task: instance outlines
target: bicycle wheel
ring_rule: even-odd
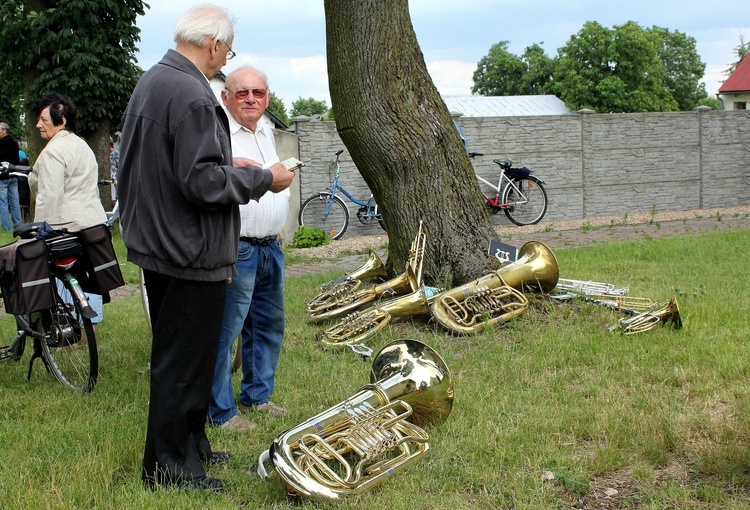
[[[349,220],[349,211],[344,202],[337,196],[333,196],[332,201],[329,193],[322,192],[308,198],[303,204],[300,210],[298,218],[299,224],[308,227],[312,227],[321,229],[330,234],[333,239],[338,239],[342,237],[348,226]]]
[[[542,183],[539,179],[533,176],[528,177],[515,180],[507,185],[503,191],[502,199],[504,206],[504,211],[508,219],[512,222],[520,226],[537,224],[542,219],[546,212],[547,208],[547,195]]]
[[[93,326],[90,319],[83,317],[79,304],[74,300],[68,283],[63,284],[55,277],[51,277],[56,301],[51,309],[38,312],[33,324],[33,330],[43,336],[34,340],[41,344],[42,354],[53,376],[63,385],[74,390],[89,392],[94,388],[98,375],[98,354]]]

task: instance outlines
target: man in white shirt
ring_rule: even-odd
[[[290,193],[289,188],[277,193],[269,191],[257,202],[253,201],[241,206],[241,233],[236,268],[238,273],[227,286],[225,312],[209,410],[211,423],[227,429],[245,431],[254,429],[256,425],[239,414],[232,386],[231,347],[234,340],[241,334],[243,376],[239,398],[239,408],[282,416],[286,411],[270,400],[284,332],[284,257],[278,239],[289,211]],[[235,166],[255,166],[266,168],[279,161],[271,127],[261,121],[270,99],[266,75],[246,65],[234,71],[226,78],[222,101],[229,115],[233,162]]]

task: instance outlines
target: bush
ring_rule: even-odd
[[[331,238],[324,230],[313,227],[307,227],[303,225],[300,225],[297,231],[294,235],[293,242],[293,246],[296,248],[311,248],[326,245],[330,242]]]

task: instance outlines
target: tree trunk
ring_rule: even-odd
[[[472,167],[447,109],[429,75],[411,23],[407,0],[325,0],[329,85],[338,133],[382,210],[389,237],[387,268],[392,275],[402,273],[421,219],[426,237],[424,275],[427,284],[449,288],[485,274],[493,265],[486,253],[492,231]]]

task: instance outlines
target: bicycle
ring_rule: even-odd
[[[329,173],[334,172],[333,180],[328,191],[319,192],[310,197],[302,204],[298,217],[299,224],[303,226],[319,228],[331,234],[334,240],[342,237],[349,224],[349,211],[345,202],[337,193],[341,193],[352,202],[359,206],[357,217],[362,224],[369,225],[376,220],[384,231],[386,229],[381,214],[372,194],[367,201],[362,201],[356,198],[342,186],[339,183],[340,163],[339,159],[344,150],[339,150],[335,153],[336,159],[329,164]]]
[[[30,380],[34,361],[38,358],[42,359],[46,371],[64,386],[74,390],[89,392],[93,390],[98,378],[98,354],[95,333],[91,320],[97,314],[89,305],[79,281],[88,277],[82,261],[84,248],[81,239],[76,235],[59,229],[39,242],[37,233],[48,224],[43,223],[18,223],[12,233],[20,240],[1,248],[2,254],[2,305],[10,313],[0,312],[0,336],[14,330],[15,337],[6,345],[0,346],[0,360],[20,360],[25,350],[27,338],[33,339],[33,351],[26,380]],[[37,269],[47,265],[48,283],[43,278],[32,281],[25,280],[25,270],[32,272],[30,263],[22,269],[18,257],[28,261],[34,260],[35,269],[31,275],[33,279]],[[3,164],[3,177],[13,172],[29,173],[30,167]],[[34,292],[43,296],[44,308],[25,313],[24,307],[35,308],[31,303],[35,301]],[[32,258],[37,252],[41,255]]]
[[[532,171],[525,167],[512,167],[512,161],[508,160],[494,159],[493,162],[500,166],[501,170],[497,186],[482,177],[475,170],[475,175],[477,179],[495,191],[494,196],[490,196],[483,191],[481,191],[485,201],[485,206],[490,214],[497,214],[502,210],[510,221],[519,226],[536,224],[541,221],[547,211],[548,201],[543,179],[530,175]],[[470,152],[469,157],[483,156],[483,153]]]

